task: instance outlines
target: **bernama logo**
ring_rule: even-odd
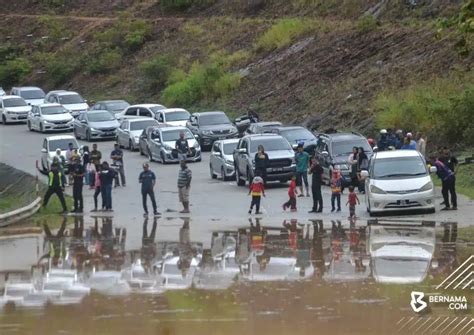
[[[467,300],[465,296],[459,296],[437,295],[431,295],[427,297],[430,304],[435,303],[441,303],[448,304],[448,309],[453,310],[468,310],[468,304]],[[428,307],[428,303],[424,300],[425,296],[424,292],[411,291],[411,300],[410,305],[414,312],[418,313],[422,311]]]

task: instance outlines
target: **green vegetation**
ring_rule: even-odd
[[[139,19],[135,19],[123,13],[114,24],[110,28],[95,34],[94,38],[99,44],[102,49],[107,48],[118,48],[128,52],[133,52],[138,50],[145,42],[145,41],[151,37],[152,28],[150,23],[144,20]]]
[[[257,51],[269,51],[280,48],[284,46],[289,45],[297,37],[306,32],[312,28],[312,26],[308,20],[304,20],[297,18],[281,19],[275,24],[260,37],[257,41],[255,45]]]
[[[469,76],[465,78],[452,78],[435,80],[427,84],[413,86],[394,94],[380,94],[375,101],[375,106],[377,113],[377,124],[379,128],[397,128],[415,131],[421,131],[438,143],[452,146],[461,144],[474,145],[474,130],[472,126],[474,122],[474,86]]]
[[[439,33],[448,28],[454,28],[454,33],[456,36],[457,42],[456,40],[455,46],[459,53],[465,56],[469,55],[473,48],[474,44],[474,0],[464,0],[463,4],[461,8],[457,14],[449,18],[445,18],[438,20]]]
[[[48,34],[47,32],[49,38],[55,40],[60,39],[64,37],[71,37],[71,32],[68,25],[67,26],[67,21],[63,19],[59,19],[51,15],[44,15],[39,17],[38,22],[46,27]]]
[[[41,0],[40,2],[47,6],[47,7],[54,8],[61,7],[65,5],[66,4],[66,0]]]
[[[357,21],[357,29],[363,33],[366,33],[375,30],[377,27],[378,23],[376,19],[373,15],[369,14],[363,14]]]
[[[89,74],[104,74],[118,68],[122,63],[122,55],[119,50],[115,49],[110,49],[98,54],[93,57],[91,57],[87,63],[87,70]]]
[[[212,4],[216,1],[214,0],[160,0],[160,4],[163,9],[168,10],[184,10],[189,8],[192,6],[207,6]]]
[[[164,55],[162,56],[158,56],[149,60],[143,62],[139,64],[139,69],[145,81],[146,87],[154,91],[158,88],[162,88],[166,84],[172,73],[176,64],[175,58],[168,55]]]
[[[37,63],[42,65],[45,71],[48,84],[54,87],[58,86],[65,83],[66,81],[70,79],[73,74],[77,72],[80,67],[80,60],[78,55],[69,54],[64,52],[55,54],[51,53],[39,53],[35,55],[35,59]]]
[[[32,70],[32,66],[29,60],[25,58],[19,57],[14,59],[8,60],[0,64],[0,84],[6,87],[10,87],[24,80],[31,71]]]

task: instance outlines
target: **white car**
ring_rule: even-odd
[[[139,148],[139,138],[143,131],[145,129],[150,126],[157,126],[159,125],[158,121],[148,118],[139,117],[135,118],[127,118],[122,121],[119,128],[117,130],[117,142],[120,147],[125,147],[133,151]]]
[[[429,170],[424,159],[420,153],[414,150],[398,150],[394,151],[385,151],[375,153],[372,157],[369,166],[369,171],[362,171],[361,175],[365,180],[366,199],[367,209],[370,215],[377,213],[388,211],[426,210],[432,213],[435,212],[435,189],[429,173],[436,172],[436,168],[432,166]]]
[[[73,121],[74,119],[68,110],[61,105],[57,104],[41,104],[32,107],[32,111],[28,114],[27,126],[30,131],[36,130],[41,132],[52,131],[69,131],[73,129]]]
[[[214,142],[212,147],[210,159],[210,174],[212,179],[216,179],[219,174],[223,181],[231,179],[235,176],[234,159],[233,155],[234,151],[237,147],[239,139],[229,139],[225,140],[221,140]]]
[[[13,87],[11,90],[11,95],[14,95],[22,97],[27,103],[29,105],[33,106],[42,104],[44,102],[45,94],[43,90],[41,88],[32,86],[25,86],[23,87]]]
[[[71,143],[73,144],[73,148],[78,149],[79,145],[75,137],[70,135],[58,135],[54,136],[49,136],[44,139],[43,144],[41,151],[42,155],[41,156],[41,168],[44,170],[48,170],[56,153],[55,152],[57,148],[61,149],[61,154],[66,158],[66,152],[68,148],[68,144]]]
[[[423,281],[426,277],[431,264],[436,242],[434,221],[432,226],[402,226],[391,224],[375,225],[369,224],[369,251],[371,259],[372,269],[372,274],[376,282],[381,283],[391,283],[398,284],[419,283]]]
[[[3,124],[7,124],[9,122],[26,122],[27,120],[28,114],[31,110],[31,106],[28,105],[24,99],[18,96],[6,95],[1,97],[0,98],[0,106],[1,120]]]
[[[0,96],[2,96],[6,95],[6,92],[2,89],[4,88],[0,87]]]
[[[171,126],[179,126],[186,127],[187,122],[190,118],[190,114],[187,110],[180,108],[170,108],[166,109],[159,110],[156,114],[155,118],[161,123],[165,123]]]
[[[118,120],[123,119],[131,116],[132,117],[140,116],[141,117],[145,117],[156,118],[155,116],[157,112],[166,108],[166,107],[162,105],[158,104],[139,104],[137,105],[133,105],[128,107],[123,111],[121,113],[117,113],[116,116]]]
[[[73,117],[77,117],[80,113],[88,110],[89,106],[86,101],[77,92],[60,90],[58,91],[52,91],[47,94],[44,100],[45,103],[57,103],[62,105],[71,112]]]

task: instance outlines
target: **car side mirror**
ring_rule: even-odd
[[[431,174],[432,173],[436,173],[437,171],[437,167],[435,166],[431,166],[429,170]]]
[[[243,148],[238,148],[240,149],[236,149],[235,152],[238,153],[245,154],[247,153],[247,149]]]
[[[127,129],[122,130],[126,133],[127,133],[131,132]]]
[[[43,148],[41,150],[42,153],[47,153],[47,149]]]
[[[361,177],[364,178],[368,178],[369,176],[369,174],[367,170],[363,170],[359,173],[361,173]]]
[[[199,139],[199,135],[198,134],[194,134],[195,139]]]

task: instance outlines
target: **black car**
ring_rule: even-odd
[[[366,138],[362,135],[355,132],[350,133],[341,133],[319,134],[317,138],[317,142],[315,150],[315,155],[318,159],[324,171],[323,176],[323,180],[328,182],[329,185],[331,181],[332,172],[335,167],[339,169],[344,180],[349,182],[350,178],[351,167],[348,162],[348,158],[352,152],[353,147],[363,147],[370,161],[373,151]]]
[[[272,132],[280,135],[287,139],[295,150],[299,142],[304,142],[304,150],[313,156],[317,142],[317,137],[312,132],[305,128],[301,126],[283,126],[279,127],[273,127]]]
[[[211,147],[214,141],[233,138],[237,138],[239,135],[237,128],[232,123],[224,112],[217,111],[215,112],[210,112],[196,113],[192,114],[186,126],[191,130],[194,135],[198,135],[198,139],[202,149]]]
[[[106,100],[104,101],[98,101],[89,109],[92,110],[106,110],[114,114],[120,113],[128,107],[131,105],[126,101],[124,100]]]

